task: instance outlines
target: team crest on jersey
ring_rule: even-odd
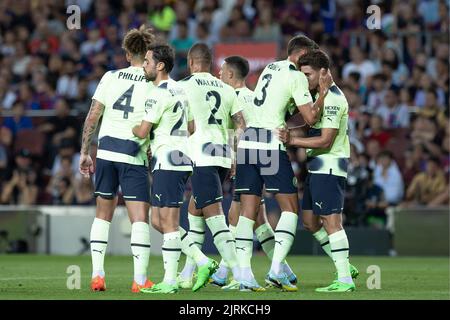
[[[298,187],[298,182],[296,177],[294,177],[292,181],[294,187]]]

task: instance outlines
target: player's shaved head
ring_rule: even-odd
[[[297,35],[290,40],[288,44],[287,50],[288,56],[290,56],[302,50],[308,51],[311,50],[315,49],[319,49],[319,47],[317,43],[313,40],[303,35]]]
[[[244,80],[247,76],[249,72],[249,65],[248,60],[244,58],[241,56],[231,56],[226,58],[225,57],[225,61],[230,68],[232,68],[235,73],[235,74],[240,80]]]
[[[198,64],[209,67],[212,63],[212,55],[211,51],[208,46],[204,43],[195,43],[190,49],[188,53],[188,59],[194,60],[193,61],[193,63]]]
[[[313,50],[311,51],[310,51],[306,54],[300,57],[297,64],[300,69],[303,66],[309,66],[315,70],[320,70],[321,68],[328,69],[329,69],[330,65],[330,60],[327,54],[321,50]]]
[[[152,44],[156,40],[151,28],[146,29],[144,25],[138,29],[134,28],[128,31],[124,37],[122,44],[122,48],[134,59],[141,61],[143,61],[146,53],[148,49]]]

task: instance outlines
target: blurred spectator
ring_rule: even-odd
[[[50,118],[48,122],[39,126],[39,130],[44,133],[48,134],[48,140],[51,141],[53,146],[57,146],[61,143],[62,139],[74,139],[78,136],[79,130],[79,123],[76,118],[70,115],[70,109],[68,104],[65,99],[58,99],[58,100],[55,106],[55,117]]]
[[[73,183],[74,172],[73,174],[72,169],[72,157],[65,155],[60,158],[60,164],[57,169],[54,170],[52,177],[47,187],[47,193],[51,194],[52,200],[52,204],[60,204],[69,205],[74,204],[75,200],[75,191]]]
[[[56,93],[60,96],[64,97],[68,99],[75,99],[78,95],[78,78],[75,61],[69,58],[66,58],[63,64],[62,73],[60,77],[58,78],[56,88]]]
[[[15,45],[16,37],[15,33],[11,30],[9,30],[4,33],[4,38],[1,45],[0,46],[0,53],[5,56],[11,56],[15,54],[16,49]]]
[[[206,23],[202,22],[197,25],[196,34],[196,41],[205,43],[210,47],[214,46],[212,45],[217,41],[210,35],[209,30],[209,25]]]
[[[416,107],[414,103],[414,89],[409,87],[402,87],[400,91],[400,103],[401,105],[406,107],[409,111],[410,112],[414,112],[416,111]]]
[[[11,131],[6,127],[0,125],[0,188],[2,183],[9,173],[12,166],[10,166],[10,160],[12,148],[13,139],[13,135]]]
[[[365,84],[360,81],[361,80],[361,76],[359,72],[351,72],[346,80],[346,84],[356,93],[358,94],[360,98],[362,98],[366,95],[366,91],[367,89]]]
[[[450,187],[448,183],[447,182],[446,188],[439,194],[435,195],[435,197],[430,201],[429,201],[427,206],[431,208],[436,207],[448,207],[450,203],[449,204],[450,191]]]
[[[194,39],[197,27],[197,20],[193,17],[188,3],[183,1],[178,1],[175,3],[176,23],[171,29],[168,37],[169,41],[173,41],[177,37],[179,37],[179,23],[185,24],[187,29],[187,37]]]
[[[11,131],[14,137],[19,131],[20,131],[24,129],[31,129],[33,126],[31,118],[25,115],[24,105],[20,102],[16,102],[13,106],[12,111],[13,112],[13,116],[7,117],[4,119],[3,126],[4,126],[11,130]]]
[[[446,189],[446,183],[444,174],[442,169],[440,168],[441,164],[438,158],[432,157],[428,159],[425,172],[418,173],[413,179],[406,192],[406,202],[401,203],[404,208],[412,205],[426,205]]]
[[[38,193],[37,178],[37,174],[32,167],[31,156],[28,150],[22,149],[15,157],[16,168],[13,170],[12,175],[9,181],[5,182],[2,189],[0,202],[3,204],[31,205],[36,203]]]
[[[441,111],[441,109],[438,104],[438,97],[436,91],[431,88],[425,91],[425,103],[420,111],[420,115],[436,120],[438,115]]]
[[[409,147],[405,152],[404,159],[404,165],[402,169],[402,173],[404,178],[405,185],[409,185],[416,174],[424,169],[425,165],[426,158],[425,147],[420,144]]]
[[[31,57],[28,53],[25,44],[21,42],[17,42],[15,46],[14,58],[14,62],[12,66],[12,73],[16,76],[20,77],[25,76],[28,65],[31,61]]]
[[[373,90],[369,93],[368,98],[367,105],[369,110],[373,112],[377,110],[383,103],[387,89],[386,86],[386,77],[383,73],[378,73],[373,76],[372,81]]]
[[[369,158],[367,154],[358,154],[355,147],[351,144],[351,155],[348,170],[346,194],[345,209],[344,211],[346,215],[347,220],[350,224],[357,225],[361,223],[362,221],[364,209],[364,187],[368,181],[370,170],[368,166],[369,162]]]
[[[376,70],[375,64],[371,60],[365,59],[364,54],[360,47],[356,46],[350,47],[350,55],[351,61],[343,66],[342,76],[345,80],[351,72],[356,72],[360,73],[361,77],[361,81],[363,84],[366,80],[366,78],[375,74]]]
[[[165,4],[163,0],[154,0],[148,3],[150,4],[149,8],[149,20],[153,26],[160,30],[168,32],[172,26],[175,22],[176,16],[174,10],[169,5]]]
[[[397,205],[402,199],[404,191],[404,187],[403,180],[402,176],[397,164],[394,159],[392,153],[388,151],[383,151],[378,155],[377,164],[374,173],[374,183],[382,188],[387,202],[390,205]]]
[[[88,112],[92,101],[91,97],[88,93],[88,81],[85,79],[80,79],[79,83],[78,84],[78,95],[75,100],[73,104],[73,109],[77,111],[78,111],[78,113],[84,117]]]
[[[21,82],[19,86],[19,91],[17,99],[25,105],[25,109],[30,110],[30,109],[35,110],[39,109],[41,108],[40,104],[31,87],[27,82]]]
[[[92,182],[91,179],[87,179],[83,177],[79,174],[77,174],[73,180],[72,179],[75,192],[75,200],[77,205],[91,205],[95,204],[95,199],[93,195],[94,193],[94,187]]]
[[[364,223],[370,226],[378,229],[382,229],[386,224],[386,219],[387,219],[385,211],[388,205],[386,201],[384,193],[382,188],[374,183],[373,172],[370,172],[368,177],[367,184],[364,185],[362,191],[362,197],[364,200],[364,204],[362,210],[365,214],[364,215]]]
[[[80,52],[82,56],[90,56],[96,53],[100,52],[105,44],[105,39],[100,37],[100,31],[97,29],[92,29],[88,31],[88,37],[87,41],[83,42],[83,43],[80,48]]]
[[[386,146],[391,137],[391,136],[383,127],[383,118],[379,115],[372,115],[370,118],[370,128],[367,133],[367,140],[376,140],[382,148]]]
[[[383,63],[389,66],[392,71],[392,75],[391,79],[393,84],[397,86],[401,85],[405,82],[408,77],[409,73],[408,69],[404,63],[400,61],[398,51],[391,47],[387,48],[383,51]]]
[[[436,122],[431,118],[419,115],[416,119],[413,124],[413,129],[410,135],[411,141],[413,145],[421,144],[425,148],[426,152],[431,154],[435,156],[439,156],[440,154],[441,137],[438,134],[438,128]]]
[[[373,170],[376,168],[377,164],[377,158],[381,151],[380,143],[376,140],[375,139],[371,139],[366,142],[366,152],[369,157],[369,168]]]
[[[276,20],[280,23],[283,34],[293,34],[299,32],[304,32],[308,29],[309,16],[302,3],[294,0],[285,0],[283,5],[279,9],[278,16]]]
[[[212,48],[220,41],[276,41],[279,45],[279,59],[284,59],[287,43],[294,34],[304,33],[315,40],[329,55],[332,61],[331,71],[335,82],[342,88],[349,105],[349,136],[355,158],[348,180],[349,188],[346,203],[346,223],[355,224],[364,223],[363,214],[365,203],[363,191],[369,185],[366,178],[360,188],[355,186],[352,176],[381,166],[378,156],[388,149],[394,151],[396,159],[401,166],[402,176],[386,180],[399,184],[401,178],[408,186],[416,175],[424,170],[427,158],[438,157],[442,162],[442,168],[449,174],[449,77],[448,2],[432,0],[377,2],[382,11],[381,30],[370,30],[365,27],[367,3],[350,0],[327,0],[312,2],[292,0],[277,1],[265,0],[194,0],[185,1],[147,0],[103,0],[25,1],[0,1],[0,110],[11,110],[14,104],[21,103],[25,112],[55,109],[56,117],[32,119],[38,128],[47,134],[47,148],[44,157],[34,159],[33,165],[61,169],[61,158],[68,155],[75,164],[83,118],[89,109],[92,96],[101,78],[106,71],[128,66],[121,47],[122,36],[131,28],[138,28],[143,24],[151,24],[155,31],[175,47],[177,62],[171,76],[177,81],[187,73],[185,61],[188,47],[195,41],[205,42]],[[10,129],[2,125],[0,143],[0,179],[10,181],[15,169],[13,148],[16,143]],[[68,192],[56,202],[77,203],[92,203],[92,183],[75,175],[72,182],[61,181],[61,188]],[[82,12],[82,30],[67,30],[65,8],[70,4],[80,5]],[[292,165],[298,178],[300,193],[304,169],[304,150],[291,150]],[[441,193],[429,202],[429,206],[448,203],[448,195]],[[47,180],[36,180],[39,190],[46,190]],[[386,92],[392,85],[396,87],[395,95]],[[389,178],[393,169],[380,170]],[[71,110],[81,116],[76,118],[69,115]],[[375,179],[384,180],[374,171]],[[76,191],[69,197],[71,188]]]
[[[174,74],[176,74],[176,78],[184,78],[187,74],[187,54],[189,50],[194,43],[194,39],[188,36],[188,26],[186,22],[182,21],[177,22],[177,29],[178,33],[171,43],[176,52],[175,57]]]
[[[273,20],[273,12],[271,7],[264,7],[259,15],[259,19],[253,34],[253,39],[257,41],[278,41],[281,37],[281,28],[278,22]]]
[[[376,112],[383,118],[384,127],[388,129],[400,128],[404,128],[409,126],[409,111],[408,107],[398,103],[398,90],[392,87],[387,90],[384,99],[384,104],[380,106]]]
[[[57,156],[55,158],[52,169],[52,175],[57,175],[59,171],[64,170],[63,159],[67,158],[70,159],[71,173],[74,177],[78,172],[78,167],[80,154],[76,150],[76,143],[74,140],[65,138],[61,140],[59,147]],[[67,173],[67,170],[63,171]]]

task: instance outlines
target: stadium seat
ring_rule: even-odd
[[[28,149],[33,156],[38,156],[38,157],[42,156],[44,151],[45,135],[37,130],[35,129],[25,129],[18,132],[16,136],[15,141],[14,149],[15,153],[22,149]]]
[[[407,136],[410,129],[399,128],[395,129],[389,131],[391,135],[391,138],[386,145],[386,149],[393,153],[395,159],[400,167],[404,164],[404,156],[405,152],[409,147],[411,143]]]

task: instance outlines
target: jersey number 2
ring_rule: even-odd
[[[212,124],[221,125],[222,123],[222,119],[217,119],[215,116],[215,115],[219,109],[219,108],[221,104],[221,98],[220,94],[216,91],[208,91],[206,95],[206,100],[208,103],[211,99],[211,97],[214,97],[215,99],[215,104],[211,111],[211,113],[208,120],[208,124]]]
[[[134,88],[134,83],[126,92],[119,97],[113,105],[113,109],[123,111],[123,117],[124,119],[128,119],[128,113],[131,112],[131,114],[134,110],[134,107],[131,106],[131,100]],[[126,101],[125,102],[125,103],[122,102]]]
[[[182,126],[185,116],[185,112],[186,112],[185,108],[183,108],[181,117],[171,130],[170,135],[173,136],[186,136],[187,134],[188,133],[184,130],[180,130],[178,129]],[[176,113],[178,109],[178,108],[182,107],[182,104],[179,100],[175,105],[173,111],[173,113]]]
[[[264,86],[262,88],[262,99],[257,99],[259,98],[255,97],[254,102],[255,105],[259,107],[260,106],[263,104],[267,96],[267,94],[266,90],[272,78],[272,74],[267,74],[262,77],[262,80],[266,80],[266,82]]]

